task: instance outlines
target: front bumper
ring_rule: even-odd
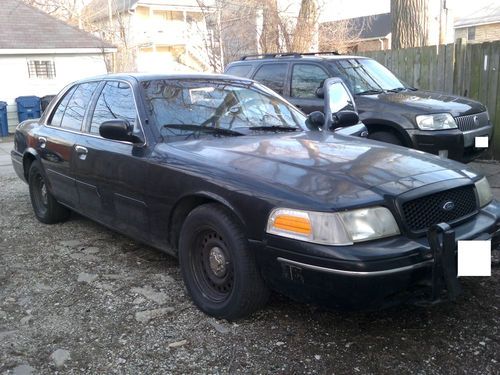
[[[487,137],[490,142],[494,131],[491,122],[489,125],[476,129],[464,132],[459,129],[436,131],[408,130],[414,148],[419,150],[437,155],[441,151],[447,151],[448,158],[463,162],[468,162],[478,157],[486,148],[475,148],[475,137]]]
[[[454,299],[461,292],[456,270],[456,240],[492,240],[492,244],[500,240],[500,206],[494,202],[479,213],[473,220],[451,229],[446,227],[429,231],[428,236],[413,240],[401,236],[369,243],[362,243],[348,247],[332,247],[312,244],[270,236],[265,244],[254,243],[260,268],[264,277],[271,287],[292,298],[332,307],[363,309],[376,309],[404,302],[423,303],[435,303],[445,299]]]

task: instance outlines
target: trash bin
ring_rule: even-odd
[[[8,135],[8,127],[7,108],[7,103],[2,101],[0,101],[0,137],[4,137]]]
[[[40,105],[40,98],[35,96],[24,96],[16,98],[17,109],[19,122],[26,121],[24,120],[38,118],[41,116]]]
[[[50,103],[51,101],[56,95],[45,95],[47,96],[43,96],[40,101],[41,103],[41,112],[43,113]]]

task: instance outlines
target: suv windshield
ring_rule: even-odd
[[[332,62],[334,69],[339,71],[339,77],[343,79],[350,89],[352,93],[356,95],[369,94],[374,94],[387,91],[398,91],[410,88],[402,81],[398,79],[395,75],[382,65],[375,60],[362,58],[358,59],[355,58],[351,59],[342,59]]]
[[[248,83],[202,80],[154,80],[143,82],[147,107],[150,116],[154,118],[156,124],[165,140],[174,140],[194,136],[229,136],[255,134],[265,131],[273,132],[306,130],[304,115],[267,89],[255,83]]]

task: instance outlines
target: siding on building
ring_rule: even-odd
[[[476,42],[481,43],[483,42],[500,40],[500,22],[482,25],[478,25],[458,28],[455,29],[455,38],[464,38],[471,42]],[[473,39],[468,39],[469,30],[470,28],[474,28],[474,34],[475,34]]]
[[[90,76],[104,74],[107,72],[104,60],[102,54],[48,54],[44,55],[36,54],[16,54],[2,55],[0,49],[0,101],[7,102],[9,132],[13,133],[18,123],[17,110],[15,99],[20,96],[24,96],[33,95],[41,97],[48,95],[55,95],[68,84],[76,80]],[[28,60],[50,60],[54,61],[56,75],[54,79],[50,79],[30,78],[28,70]]]

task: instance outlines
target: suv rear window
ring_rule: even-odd
[[[255,80],[270,88],[281,95],[283,94],[283,89],[287,71],[289,65],[285,63],[280,63],[278,64],[265,64],[260,67],[257,72],[253,78]]]
[[[236,65],[228,68],[225,73],[226,74],[242,77],[247,77],[253,67],[250,65]]]

